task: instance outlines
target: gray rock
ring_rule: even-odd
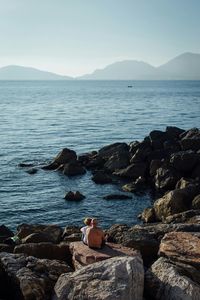
[[[59,278],[54,289],[55,293],[53,300],[77,299],[98,300],[133,300],[131,299],[139,300],[143,300],[143,288],[144,272],[141,258],[138,256],[136,257],[116,257],[108,259],[104,261],[95,263],[82,268],[71,274],[62,274]]]
[[[86,171],[84,167],[76,160],[74,160],[70,162],[65,164],[64,167],[63,174],[69,176],[73,176],[82,175],[86,173]]]
[[[145,278],[145,288],[146,294],[151,296],[156,300],[196,300],[200,299],[200,285],[188,277],[187,276],[187,272],[185,272],[185,269],[175,265],[166,259],[164,258],[159,258],[151,267],[146,273]]]

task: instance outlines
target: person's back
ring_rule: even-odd
[[[104,233],[101,228],[96,227],[97,223],[96,219],[93,219],[91,222],[92,227],[88,228],[86,232],[88,246],[91,248],[101,248],[103,244],[104,240]]]

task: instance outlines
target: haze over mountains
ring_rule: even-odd
[[[17,66],[7,66],[0,69],[0,80],[69,80],[73,79],[88,80],[200,80],[200,54],[189,53],[185,53],[176,57],[164,64],[158,67],[155,67],[147,63],[141,61],[131,60],[127,60],[111,64],[102,69],[96,70],[91,74],[89,74],[74,78],[68,76],[64,76],[56,74],[49,72],[38,70],[34,68],[25,67]]]

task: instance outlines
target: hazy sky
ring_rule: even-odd
[[[0,0],[0,66],[15,64],[34,67],[54,72],[73,76],[91,72],[97,68],[101,68],[113,62],[126,59],[142,60],[157,66],[184,52],[193,52],[200,53],[200,0]]]

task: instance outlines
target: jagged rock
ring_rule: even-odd
[[[167,138],[170,140],[176,139],[180,138],[178,137],[186,131],[184,130],[174,126],[167,126],[166,129]]]
[[[67,193],[66,194],[64,198],[65,200],[74,201],[79,201],[84,199],[86,197],[78,191],[74,192],[70,191]]]
[[[130,300],[134,299],[143,300],[144,274],[141,257],[137,256],[135,257],[116,257],[87,266],[71,274],[62,274],[59,278],[54,288],[55,294],[52,300],[59,300],[72,299],[76,300],[81,299],[94,300],[111,300],[115,299],[122,300]]]
[[[198,151],[200,148],[200,136],[197,138],[185,138],[180,141],[182,150],[191,150]]]
[[[200,224],[163,224],[162,223],[158,224],[136,225],[132,227],[128,227],[127,225],[122,225],[116,224],[109,228],[106,232],[109,237],[109,241],[121,244],[127,247],[131,247],[132,248],[137,249],[141,252],[144,262],[145,266],[147,266],[157,259],[157,254],[159,249],[160,241],[165,234],[166,233],[173,231],[195,232],[199,232],[200,228]]]
[[[109,175],[102,171],[96,171],[92,178],[93,181],[97,184],[105,184],[112,183],[113,181],[111,177]]]
[[[29,235],[22,239],[22,243],[33,243],[48,242],[52,242],[52,238],[48,233],[42,232],[35,232],[37,233],[33,233]]]
[[[106,161],[106,160],[101,157],[97,154],[97,155],[92,156],[86,164],[87,165],[85,165],[87,169],[102,169]]]
[[[57,170],[55,169],[59,168],[60,165],[58,163],[54,162],[50,163],[41,167],[43,170]]]
[[[191,186],[198,188],[199,188],[199,182],[193,179],[187,179],[183,177],[177,182],[176,187],[176,189],[183,189],[189,187],[193,187]]]
[[[162,161],[158,159],[153,159],[150,164],[149,171],[151,177],[152,175],[152,177],[156,175],[157,170],[162,166]]]
[[[65,237],[64,237],[63,241],[67,242],[68,243],[79,241],[83,240],[82,239],[82,234],[80,233],[74,233],[70,235],[69,235]]]
[[[97,151],[93,151],[91,152],[82,154],[78,156],[78,163],[79,161],[82,165],[87,166],[87,165],[92,158],[96,155],[97,155]]]
[[[178,266],[174,264],[168,260],[164,258],[159,258],[151,267],[145,274],[145,294],[152,297],[156,300],[178,300],[176,299],[185,300],[195,300],[200,299],[200,285],[196,281],[191,279],[188,276],[188,274],[198,272],[193,267],[188,271],[187,265]]]
[[[151,147],[147,145],[141,143],[140,146],[135,152],[132,157],[130,161],[131,165],[133,163],[141,162],[145,161],[148,156],[149,156],[152,151]]]
[[[112,173],[113,172],[118,169],[122,169],[127,167],[129,164],[130,163],[129,152],[127,151],[128,152],[118,154],[118,153],[113,155],[110,157],[109,158],[104,165],[104,169],[107,171]]]
[[[70,149],[66,148],[63,148],[61,152],[60,151],[54,160],[54,164],[55,163],[59,164],[57,165],[66,164],[75,160],[77,160],[77,157],[76,152]]]
[[[170,154],[181,151],[181,147],[179,141],[169,140],[165,141],[163,144],[164,150],[165,150]]]
[[[116,155],[122,156],[123,155],[129,153],[129,148],[127,144],[125,143],[115,143],[104,147],[100,149],[98,153],[99,157],[100,157],[106,160],[110,158],[111,156]]]
[[[13,253],[13,252],[15,245],[14,244],[12,245],[10,244],[0,243],[0,252],[6,252]]]
[[[154,130],[152,131],[151,131],[149,135],[151,143],[151,147],[152,146],[154,150],[161,149],[163,148],[163,142],[167,139],[167,135],[166,132],[163,132],[158,130]]]
[[[118,199],[123,200],[128,199],[132,199],[132,197],[127,195],[121,194],[109,194],[111,195],[107,195],[103,197],[103,199],[108,200]]]
[[[134,163],[127,167],[127,168],[116,171],[112,174],[122,177],[130,178],[135,179],[136,179],[141,176],[141,177],[145,177],[146,169],[147,169],[147,165],[144,163]]]
[[[190,190],[187,188],[184,189],[176,189],[167,193],[161,198],[157,199],[154,203],[154,207],[156,218],[157,220],[164,221],[168,216],[185,211],[189,209],[191,199]]]
[[[56,225],[38,225],[26,224],[22,224],[17,227],[17,236],[21,239],[22,239],[33,233],[41,233],[48,234],[49,237],[53,243],[57,243],[61,240],[62,232],[63,232],[62,228]]]
[[[142,213],[141,216],[141,220],[142,220],[147,223],[152,223],[156,221],[154,208],[145,208]]]
[[[74,234],[80,233],[80,227],[74,226],[66,226],[64,229],[63,233],[62,238],[64,238],[73,234]]]
[[[192,223],[190,224],[196,223],[200,224],[200,208],[197,210],[190,210],[186,211],[176,214],[173,215],[166,218],[165,221],[167,223]]]
[[[157,169],[155,177],[155,185],[157,189],[163,189],[167,190],[174,189],[178,180],[180,179],[181,175],[176,170],[172,168],[161,167]]]
[[[5,242],[3,241],[10,237],[14,236],[14,234],[8,227],[4,225],[0,225],[0,243]]]
[[[63,174],[69,176],[73,176],[82,175],[86,173],[86,171],[84,167],[76,160],[70,162],[65,164],[64,167]]]
[[[200,210],[200,194],[198,195],[193,199],[192,204],[192,208],[195,209]]]
[[[92,249],[90,248],[82,242],[72,242],[74,243],[70,243],[70,250],[72,255],[72,259],[74,266],[76,266],[78,261],[79,266],[85,266],[89,264],[92,264],[96,262],[108,259],[112,257],[119,256],[132,256],[134,257],[140,255],[138,251],[131,248],[125,247],[119,244],[110,243],[106,243],[106,245],[101,249]]]
[[[198,161],[198,155],[192,151],[188,150],[189,151],[182,151],[175,153],[171,155],[170,162],[171,166],[181,172],[187,172],[192,170]]]
[[[28,300],[32,299],[39,300],[50,300],[53,288],[59,276],[63,273],[71,272],[72,270],[66,263],[57,261],[56,260],[38,259],[34,257],[27,257],[23,255],[16,254],[0,253],[0,260],[1,268],[0,275],[1,287],[3,290],[3,296],[7,299],[19,299]]]
[[[160,255],[168,258],[172,261],[176,262],[185,263],[193,266],[199,270],[200,272],[200,239],[197,237],[187,232],[170,232],[165,235],[161,241],[159,252]]]
[[[32,256],[39,258],[56,259],[65,261],[69,260],[70,254],[69,249],[69,245],[63,242],[59,244],[55,244],[46,242],[43,242],[39,243],[33,243],[23,244],[19,245],[14,248],[14,253],[23,253],[27,255]]]

